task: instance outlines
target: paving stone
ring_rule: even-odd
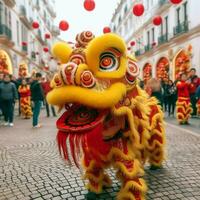
[[[30,121],[23,121],[20,119],[16,120],[14,129],[1,127],[0,136],[1,137],[0,144],[0,199],[3,200],[34,200],[43,200],[47,199],[60,200],[83,200],[87,191],[81,178],[82,176],[81,172],[73,166],[68,166],[60,157],[55,140],[56,129],[55,128],[55,119],[51,118],[42,118],[43,122],[45,126],[39,130],[32,130]],[[148,163],[145,167],[145,179],[149,188],[147,195],[147,200],[200,200],[200,138],[178,130],[167,127],[167,159],[162,169],[155,171],[150,171]],[[107,170],[113,181],[113,186],[107,189],[99,196],[98,200],[115,200],[117,192],[120,190],[120,183],[116,179],[114,170]]]

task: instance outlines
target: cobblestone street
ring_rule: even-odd
[[[83,180],[82,182],[80,171],[73,167],[66,166],[65,162],[59,156],[55,140],[56,135],[55,118],[48,118],[42,117],[43,127],[36,130],[31,128],[31,121],[18,119],[15,122],[15,128],[0,127],[0,200],[11,200],[18,199],[23,200],[36,199],[38,200],[47,199],[60,200],[58,199],[79,200],[84,199],[84,194],[88,192],[85,190]],[[200,200],[200,137],[184,132],[178,129],[167,126],[167,133],[168,153],[167,160],[164,164],[163,169],[156,171],[150,171],[146,165],[146,174],[145,178],[148,183],[149,191],[148,189],[147,199],[158,200],[179,199]],[[115,199],[116,193],[119,189],[118,181],[114,179],[114,173],[110,171],[113,181],[113,187],[106,190],[98,199],[107,200]]]

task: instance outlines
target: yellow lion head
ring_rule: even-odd
[[[49,103],[61,107],[71,103],[75,103],[98,109],[106,109],[111,108],[123,99],[131,88],[134,87],[139,71],[139,69],[136,64],[135,59],[128,55],[127,56],[126,44],[117,34],[108,33],[95,38],[91,32],[87,31],[77,35],[76,39],[77,43],[75,48],[73,49],[66,43],[56,43],[52,49],[54,55],[62,64],[59,71],[54,77],[51,84],[53,89],[47,96]]]

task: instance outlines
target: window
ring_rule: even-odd
[[[183,4],[184,12],[184,21],[188,21],[187,12],[187,5],[188,5],[187,1]]]
[[[5,25],[9,24],[8,23],[8,14],[6,6],[5,8]]]
[[[176,9],[176,17],[177,25],[181,24],[180,23],[180,7]]]
[[[128,9],[127,6],[127,4],[124,9],[124,14],[126,14]]]
[[[160,34],[162,37],[164,30],[163,32],[164,26],[163,28],[163,23],[161,23],[160,28]]]
[[[19,21],[16,21],[17,29],[17,44],[19,45],[20,44],[19,31]]]
[[[156,29],[152,28],[152,44],[155,40],[155,30]]]
[[[0,24],[2,24],[3,18],[3,5],[1,1],[0,3]]]
[[[150,31],[147,31],[147,45],[150,45]]]
[[[11,12],[9,10],[9,26],[11,29],[12,25],[11,16]]]
[[[121,17],[120,16],[118,22],[120,25],[121,19]]]
[[[166,16],[165,19],[165,25],[166,33],[166,37],[168,37],[168,16]]]

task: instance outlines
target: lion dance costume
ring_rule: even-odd
[[[30,86],[28,85],[20,85],[18,89],[18,90],[20,97],[20,110],[25,119],[30,119],[32,115],[31,102],[31,95]]]
[[[183,124],[188,123],[189,117],[190,119],[190,113],[191,115],[192,111],[190,100],[189,92],[190,84],[184,81],[180,81],[177,83],[178,99],[176,103],[176,107],[177,119],[180,124]]]
[[[73,158],[74,163],[79,167],[78,159],[82,154],[82,162],[85,172],[84,178],[88,180],[87,188],[89,192],[86,199],[97,199],[89,194],[96,195],[101,192],[103,187],[111,185],[111,181],[108,175],[106,174],[105,169],[111,166],[115,168],[117,172],[116,176],[121,181],[122,185],[117,198],[121,200],[144,200],[147,188],[145,182],[142,178],[144,173],[143,166],[146,160],[155,167],[161,166],[164,158],[164,152],[165,138],[162,113],[155,98],[149,98],[144,91],[140,89],[136,82],[139,70],[133,57],[127,55],[125,42],[118,36],[110,33],[95,38],[91,32],[87,31],[80,34],[76,38],[76,48],[72,49],[67,44],[59,43],[53,47],[53,53],[63,64],[59,71],[54,77],[51,83],[53,90],[48,94],[47,98],[50,104],[57,105],[61,108],[65,107],[66,111],[57,122],[58,131],[57,140],[60,152],[63,157],[70,162]]]

